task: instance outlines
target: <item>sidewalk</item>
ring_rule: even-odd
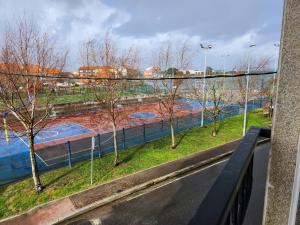
[[[69,216],[78,214],[83,211],[88,211],[92,209],[128,195],[138,190],[141,190],[167,179],[205,165],[229,155],[233,151],[240,141],[238,140],[218,147],[213,148],[204,152],[196,153],[177,160],[173,161],[142,171],[123,177],[73,195],[38,206],[23,214],[8,218],[0,221],[0,224],[11,225],[53,224]]]

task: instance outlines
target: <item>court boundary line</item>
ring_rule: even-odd
[[[29,152],[30,155],[29,145],[15,132],[11,129],[14,134],[15,135],[26,145],[28,149],[27,149]],[[34,152],[35,153],[35,157],[36,155],[41,161],[43,163],[47,166],[48,166],[46,162],[38,155],[36,154],[38,153]]]
[[[92,133],[97,134],[96,132],[79,124],[76,125],[80,125],[80,126],[85,128],[85,129],[89,130],[89,132],[72,135],[68,135],[70,136],[60,138],[53,140],[43,142],[39,143],[34,143],[37,144],[42,144],[56,141],[64,139],[67,139],[69,137],[74,137],[85,134],[89,134]],[[69,125],[67,124],[61,124],[64,125]],[[59,126],[58,124],[57,126]]]
[[[64,154],[59,156],[54,157],[49,160],[43,160],[47,166],[52,166],[56,164],[58,163],[46,163],[46,161],[54,160],[64,158],[62,157],[68,156],[68,154]],[[83,152],[87,152],[91,150],[91,148],[85,148],[79,151],[73,153],[75,154],[78,154]],[[112,136],[105,140],[104,142],[100,143],[101,144],[103,144],[107,142],[113,138],[113,134]],[[61,162],[67,161],[69,159],[64,159],[66,160],[62,160]],[[99,147],[99,144],[97,144],[96,146],[95,144],[95,147]],[[43,156],[39,156],[40,159]],[[75,158],[77,158],[76,156]]]
[[[45,131],[41,130],[39,133],[46,131],[47,132],[55,132],[56,134],[49,138],[55,137],[59,135],[59,131],[51,131],[43,130]],[[44,138],[40,138],[38,139],[42,139]]]

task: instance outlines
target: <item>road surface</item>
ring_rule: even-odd
[[[179,178],[167,182],[127,198],[102,207],[100,207],[62,224],[75,225],[101,224],[104,225],[180,225],[187,224],[195,212],[207,192],[226,162],[226,160],[198,170]],[[265,184],[267,163],[269,144],[267,143],[257,148],[254,163],[254,187],[252,195],[253,199],[250,200],[249,213],[247,214],[245,224],[250,225],[252,224],[259,225],[262,217],[263,202],[264,198]]]

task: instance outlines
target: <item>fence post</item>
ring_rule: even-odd
[[[98,149],[99,147],[99,158],[103,157],[102,156],[101,151],[101,143],[100,132],[97,136],[99,145]]]
[[[123,127],[123,149],[125,149],[125,129]]]
[[[262,105],[262,99],[260,99],[259,102],[259,106],[261,109]]]
[[[94,135],[91,139],[91,166],[90,170],[91,168],[90,174],[91,172],[91,186],[93,183],[93,158],[95,146],[95,139]]]
[[[72,167],[71,154],[71,148],[70,141],[69,141],[65,144],[67,145],[68,155],[69,167],[71,168]]]
[[[162,132],[164,127],[163,120],[161,120],[161,132]]]
[[[146,142],[146,127],[144,123],[143,125],[143,131],[144,143]]]

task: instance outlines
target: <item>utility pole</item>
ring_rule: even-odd
[[[207,62],[207,50],[212,49],[212,45],[209,45],[205,46],[202,44],[200,44],[201,49],[204,49],[204,71],[203,88],[203,97],[202,104],[201,121],[201,127],[205,126],[204,125],[204,110],[206,106],[206,81],[205,76],[206,78]]]
[[[244,115],[243,132],[243,136],[245,136],[246,132],[247,116],[247,108],[248,96],[249,80],[249,75],[247,75],[246,78],[246,82],[245,99]],[[249,49],[248,56],[248,63],[247,74],[251,73],[250,72],[250,51]],[[256,46],[255,44],[252,44],[248,47],[251,48],[252,48]]]

